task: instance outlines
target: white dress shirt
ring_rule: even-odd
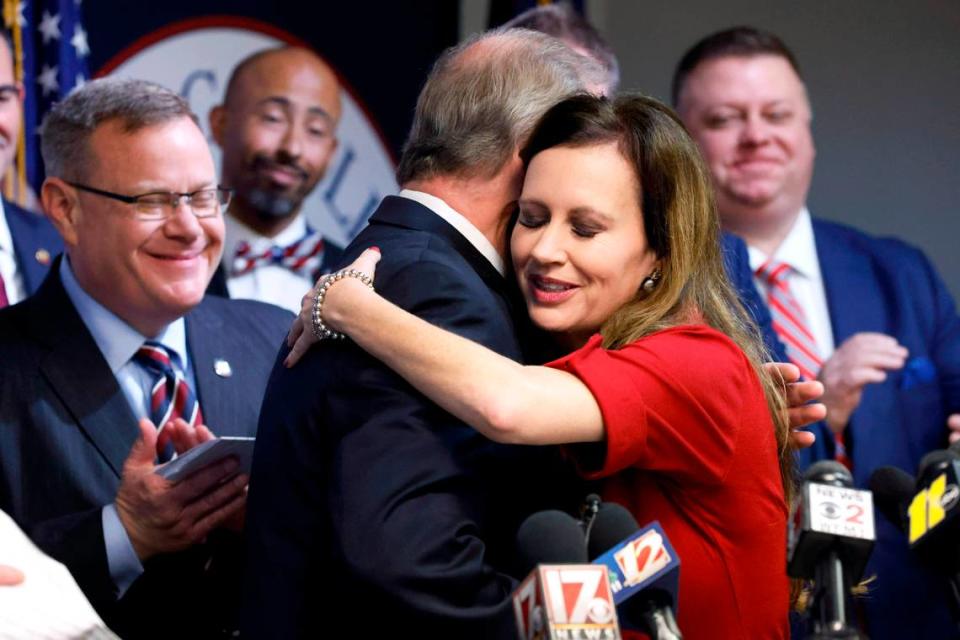
[[[773,256],[776,261],[787,263],[792,267],[786,281],[794,297],[804,311],[808,327],[814,336],[821,360],[825,361],[834,351],[834,341],[824,286],[816,249],[811,216],[808,210],[805,206],[798,216],[792,228]],[[750,245],[748,249],[750,265],[755,274],[769,257],[762,251]],[[755,277],[754,281],[765,300],[768,290],[764,281]]]
[[[501,275],[505,275],[505,268],[503,259],[491,242],[487,239],[479,229],[464,216],[455,210],[440,198],[423,192],[409,189],[402,189],[398,195],[417,202],[428,208],[442,218],[452,226],[492,264]]]
[[[25,295],[25,285],[17,265],[11,233],[7,222],[1,199],[0,201],[0,277],[2,277],[9,304],[12,305],[24,299]]]
[[[250,272],[239,276],[231,276],[232,261],[239,243],[245,241],[251,246],[253,255],[262,253],[274,245],[287,246],[303,238],[307,233],[306,221],[302,214],[298,214],[289,226],[272,238],[260,235],[228,214],[224,216],[225,228],[225,249],[223,260],[227,278],[227,288],[231,298],[238,299],[252,299],[276,305],[289,310],[296,315],[300,313],[302,296],[310,290],[314,282],[308,278],[299,275],[280,265],[262,265]]]

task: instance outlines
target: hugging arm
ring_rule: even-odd
[[[588,388],[573,375],[546,367],[521,365],[481,345],[435,326],[405,311],[371,291],[357,279],[345,278],[328,290],[323,307],[324,322],[347,334],[366,351],[386,364],[441,407],[494,441],[521,444],[553,444],[599,441],[603,439],[603,423],[599,408]],[[356,263],[357,269],[372,274],[380,254],[367,250]],[[313,340],[310,329],[298,333],[301,346],[295,346],[287,363],[293,364]]]

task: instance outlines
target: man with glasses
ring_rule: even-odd
[[[240,568],[238,556],[247,482],[234,460],[218,461],[173,484],[155,473],[157,464],[217,435],[254,436],[260,401],[277,347],[290,323],[290,314],[267,304],[203,296],[220,258],[224,234],[222,212],[231,194],[217,185],[214,165],[206,141],[186,103],[172,92],[142,81],[106,79],[90,83],[53,108],[44,123],[42,149],[48,176],[40,192],[45,211],[65,241],[65,256],[54,262],[50,275],[33,298],[0,314],[0,504],[45,552],[67,565],[104,620],[123,637],[217,637],[232,633]]]

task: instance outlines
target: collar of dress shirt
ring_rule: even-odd
[[[801,275],[809,280],[819,277],[819,267],[811,217],[808,210],[805,206],[800,212],[792,228],[773,256],[777,261],[785,262]],[[753,246],[749,246],[748,250],[751,269],[755,272],[769,258],[766,254]]]
[[[148,338],[141,334],[90,296],[79,284],[66,257],[61,261],[60,275],[65,291],[86,325],[114,375],[135,355],[137,351]],[[185,323],[182,317],[168,325],[157,337],[152,338],[177,354],[184,369],[188,368],[185,328]]]
[[[231,260],[235,254],[237,245],[243,241],[248,242],[255,251],[263,250],[272,245],[286,246],[298,241],[307,234],[307,224],[302,213],[296,215],[292,222],[278,234],[274,238],[261,235],[232,216],[228,213],[224,215],[225,233],[225,259]]]
[[[489,240],[464,216],[455,210],[440,198],[423,192],[409,189],[402,189],[398,195],[417,202],[426,207],[442,218],[452,226],[472,244],[496,269],[501,275],[505,275],[505,268],[503,259]]]
[[[14,252],[12,237],[6,218],[5,211],[1,199],[0,202],[0,252],[8,253],[12,256]]]

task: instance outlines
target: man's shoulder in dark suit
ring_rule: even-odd
[[[275,368],[265,397],[251,482],[248,530],[250,572],[246,608],[254,638],[268,631],[279,618],[283,633],[296,638],[314,624],[308,606],[333,579],[338,587],[324,599],[343,621],[352,619],[369,635],[404,627],[423,637],[495,637],[510,625],[508,595],[514,583],[506,574],[512,559],[512,540],[521,517],[522,494],[539,492],[526,481],[530,476],[546,477],[537,450],[493,444],[427,400],[395,374],[349,342],[320,343],[294,369]],[[379,246],[382,256],[375,283],[384,296],[420,316],[517,360],[521,353],[511,323],[509,302],[484,279],[496,271],[473,248],[456,249],[457,236],[447,236],[422,206],[388,199],[394,217],[377,216],[346,251],[345,263],[369,246]],[[376,619],[354,617],[366,610],[380,611]]]

